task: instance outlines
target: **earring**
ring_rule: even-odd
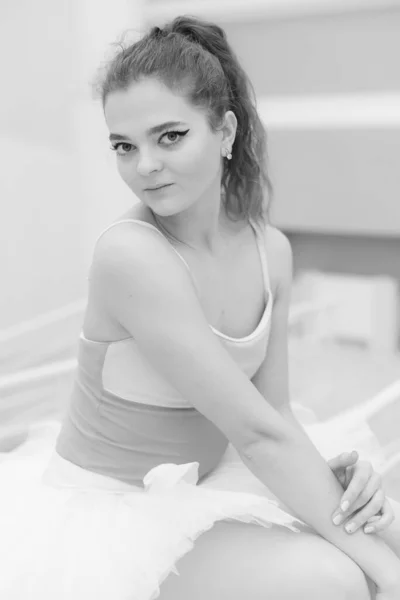
[[[232,154],[226,149],[224,149],[224,156],[229,160],[233,159],[232,158]]]

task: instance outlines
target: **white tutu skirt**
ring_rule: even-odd
[[[162,464],[148,472],[144,479],[144,489],[87,471],[65,460],[53,451],[55,431],[49,438],[30,442],[0,461],[0,599],[6,600],[155,600],[160,595],[160,585],[171,572],[180,575],[176,566],[179,559],[193,548],[196,539],[220,520],[233,520],[256,524],[267,528],[274,524],[299,532],[298,526],[304,524],[266,488],[244,465],[231,444],[216,469],[198,485],[198,462],[180,465]],[[346,450],[358,449],[352,440],[330,436],[317,424],[304,427],[321,453],[327,459]],[[371,449],[371,455],[379,460],[379,447],[371,440],[365,444],[364,457]]]

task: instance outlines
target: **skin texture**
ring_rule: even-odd
[[[123,180],[152,214],[161,231],[174,242],[193,268],[197,264],[205,265],[207,259],[217,275],[224,273],[233,244],[234,230],[221,211],[220,184],[222,152],[224,148],[231,149],[236,132],[236,119],[233,113],[227,113],[224,125],[218,133],[211,132],[203,113],[155,81],[149,80],[133,86],[124,92],[115,92],[108,97],[105,106],[106,121],[111,133],[121,136],[116,148],[118,169]],[[347,590],[355,600],[369,597],[365,579],[357,565],[337,549],[337,561],[331,561],[331,545],[322,539],[322,546],[317,548],[309,545],[301,549],[303,556],[310,549],[309,559],[323,556],[324,547],[333,569],[330,574],[321,572],[332,585],[336,584],[337,598]],[[121,322],[129,332],[134,332],[147,351],[155,352],[154,347],[146,338],[144,326],[134,320],[128,305],[121,300],[119,306]],[[169,120],[182,121],[182,125],[174,127],[174,131],[187,132],[182,139],[171,133],[164,137],[147,135],[147,129]],[[174,185],[157,194],[146,192],[145,187],[172,182]],[[144,294],[137,297],[138,314],[152,299]],[[119,260],[110,268],[120,265],[130,274],[132,265]],[[163,365],[160,356],[153,359],[163,369],[173,369],[173,364]],[[267,531],[263,541],[266,551],[273,538]],[[204,340],[199,340],[199,353],[203,342],[205,349],[211,343],[204,332]],[[224,310],[219,310],[218,320],[227,326],[229,319],[223,320]],[[157,325],[157,334],[162,339],[162,319]],[[189,298],[189,292],[177,275],[175,284],[181,283]],[[338,582],[345,574],[345,587],[340,587]],[[204,289],[204,296],[208,298],[213,290]],[[264,588],[259,588],[252,597],[265,592]],[[246,537],[252,542],[252,535],[247,528]],[[175,590],[175,597],[184,597],[179,590]],[[230,299],[219,295],[222,304]],[[118,281],[114,280],[113,291],[118,289]],[[283,562],[288,558],[285,550],[282,554]],[[106,246],[102,249],[105,256],[110,248]],[[221,420],[221,425],[226,425],[225,416]],[[175,144],[168,144],[172,140],[180,140]],[[133,288],[130,293],[133,298],[136,292]],[[166,279],[165,292],[167,296],[168,288]],[[255,536],[261,536],[258,527]],[[292,538],[287,537],[289,548]],[[281,422],[277,419],[277,432]],[[308,539],[299,535],[304,543]],[[236,316],[234,310],[228,314]],[[219,416],[214,413],[216,423]],[[144,247],[150,252],[150,245]],[[188,383],[183,381],[182,388]]]
[[[215,226],[208,232],[220,206],[220,183],[222,170],[221,147],[231,148],[235,137],[237,122],[234,113],[230,110],[226,115],[226,123],[219,133],[214,134],[210,129],[203,113],[193,107],[179,95],[174,94],[158,81],[150,79],[133,85],[127,91],[111,93],[105,104],[105,117],[110,132],[124,135],[124,143],[117,147],[117,166],[120,176],[132,191],[170,233],[181,232],[185,226],[184,237],[194,245],[197,241],[201,243],[215,232]],[[162,134],[148,135],[147,130],[154,125],[162,124],[167,121],[180,121],[182,125],[166,129],[187,133],[182,137],[172,133],[162,136]],[[162,195],[145,192],[146,188],[161,183],[174,183]],[[202,216],[207,211],[206,219],[198,219],[193,228],[194,219],[200,208]]]

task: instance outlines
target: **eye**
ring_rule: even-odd
[[[124,156],[132,149],[133,145],[129,143],[125,142],[119,142],[111,145],[111,150],[116,151],[119,156]]]
[[[134,148],[133,144],[126,142],[118,142],[111,145],[110,149],[117,152],[118,156],[126,156]],[[188,133],[189,129],[185,131],[167,131],[160,137],[159,141],[166,136],[172,136],[176,138],[169,141],[172,142],[163,145],[170,146],[175,145],[180,142],[181,139]]]
[[[183,137],[188,133],[189,129],[185,131],[168,131],[163,134],[160,139],[160,140],[166,136],[176,136],[178,137],[174,139],[176,140],[169,140],[173,143],[169,144],[165,144],[168,146],[175,145],[180,142]]]

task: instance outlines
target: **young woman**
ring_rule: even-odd
[[[251,95],[251,86],[218,25],[180,16],[163,29],[153,28],[139,41],[120,51],[108,66],[100,85],[104,111],[120,175],[141,202],[103,232],[95,247],[89,280],[89,298],[80,342],[75,387],[53,456],[42,477],[26,479],[16,461],[2,464],[0,504],[0,597],[6,600],[188,600],[344,599],[362,600],[375,596],[381,600],[400,598],[400,537],[378,479],[365,464],[357,470],[354,460],[326,462],[322,448],[317,449],[290,412],[287,369],[287,322],[292,271],[291,249],[285,236],[267,222],[268,192],[265,134]],[[355,518],[359,526],[381,509],[386,516],[379,535],[366,535],[361,528],[351,534],[331,522],[342,497],[345,465],[354,465],[353,478],[346,493],[353,504],[342,516]]]

